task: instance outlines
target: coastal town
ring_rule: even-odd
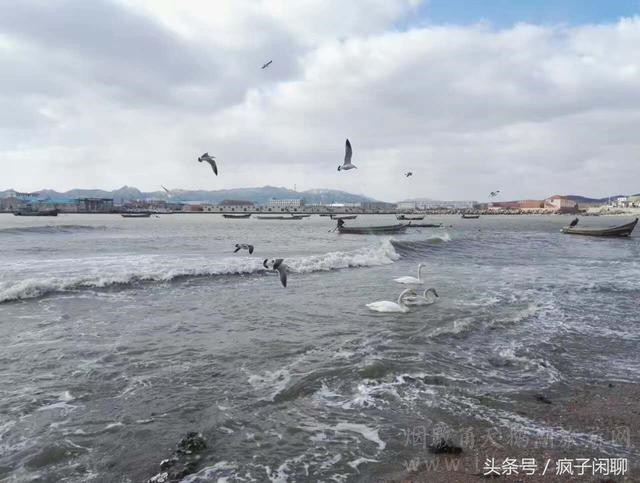
[[[27,193],[8,190],[0,199],[0,213],[36,212],[79,213],[91,213],[98,214],[144,212],[159,214],[230,213],[267,213],[338,214],[343,213],[366,214],[386,214],[409,213],[444,214],[518,215],[535,214],[576,214],[591,215],[640,214],[640,194],[600,199],[591,199],[578,196],[554,195],[544,199],[536,200],[529,199],[523,200],[481,202],[475,201],[441,201],[426,199],[405,200],[394,203],[375,201],[349,202],[307,202],[304,197],[296,198],[273,198],[262,203],[246,200],[227,199],[217,202],[179,200],[157,197],[126,200],[122,199],[89,197],[83,198],[49,198],[37,192]]]

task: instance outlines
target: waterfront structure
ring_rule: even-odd
[[[251,201],[241,200],[223,200],[219,205],[220,207],[234,209],[244,209],[245,212],[248,209],[254,209],[255,203]]]
[[[491,211],[504,210],[537,211],[545,208],[543,200],[513,200],[515,201],[510,201],[490,202],[487,209]]]
[[[264,205],[268,208],[301,208],[304,204],[304,199],[271,199]]]
[[[11,196],[0,199],[0,212],[12,212],[24,209],[26,205],[24,200],[15,196]]]
[[[114,211],[114,200],[110,198],[80,198],[75,200],[76,207],[76,211],[80,213],[110,213]]]
[[[441,209],[453,209],[457,210],[462,209],[472,209],[476,202],[468,200],[450,201],[444,201],[425,199],[418,199],[414,200],[407,200],[396,203],[396,208],[399,210],[418,210]]]
[[[544,200],[544,208],[549,211],[558,212],[574,212],[578,210],[578,204],[573,200],[565,196],[558,195],[554,195]]]

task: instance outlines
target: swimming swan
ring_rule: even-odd
[[[400,312],[405,313],[409,311],[409,308],[404,304],[404,300],[405,296],[411,294],[416,295],[415,289],[405,289],[399,296],[397,302],[387,301],[378,301],[371,303],[365,305],[369,308],[374,311],[381,312],[394,313]]]
[[[424,282],[422,279],[421,275],[421,271],[422,269],[425,265],[421,262],[418,266],[418,278],[410,276],[405,276],[394,279],[395,282],[405,284],[423,284]]]
[[[434,303],[439,296],[434,288],[427,288],[422,295],[410,296],[406,297],[405,304],[408,305],[429,305]]]

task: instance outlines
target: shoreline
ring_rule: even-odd
[[[499,481],[545,482],[571,481],[598,482],[640,481],[640,383],[614,383],[585,384],[569,389],[567,396],[549,399],[543,394],[535,395],[519,406],[518,414],[554,430],[554,437],[550,437],[550,433],[524,434],[506,441],[498,438],[486,445],[474,445],[454,438],[453,443],[462,447],[462,453],[436,455],[424,452],[412,461],[404,462],[405,469],[383,475],[373,481],[377,483],[474,482]],[[605,467],[626,466],[626,471],[617,475],[610,469],[605,472]],[[563,474],[557,475],[558,465],[564,465]],[[511,463],[516,465],[517,474],[508,469]],[[545,394],[554,392],[552,387]]]

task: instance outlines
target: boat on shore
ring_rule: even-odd
[[[12,213],[16,216],[39,216],[37,217],[46,216],[58,216],[59,212],[56,208],[52,210],[19,210]]]
[[[257,220],[258,219],[265,220],[300,220],[304,218],[304,217],[299,215],[283,216],[262,216],[256,215]]]
[[[423,215],[415,214],[398,214],[400,215],[396,215],[396,219],[399,220],[422,220],[424,219],[426,215],[422,214]]]
[[[395,225],[371,226],[353,227],[349,227],[342,225],[337,226],[337,231],[341,234],[366,234],[364,235],[373,234],[381,234],[379,235],[387,234],[400,233],[405,231],[409,225],[405,224],[399,224]]]
[[[588,228],[590,227],[583,228],[576,225],[563,227],[561,230],[562,233],[569,234],[591,236],[620,237],[626,237],[630,236],[638,222],[638,217],[634,221],[626,224],[604,228]]]
[[[148,218],[152,215],[151,214],[150,212],[131,212],[127,213],[121,213],[122,218]]]
[[[246,219],[251,217],[251,213],[224,213],[221,215],[225,218],[232,219]]]
[[[339,220],[337,219],[346,220],[352,220],[357,218],[357,215],[330,215],[331,219],[334,220]]]
[[[477,214],[462,214],[461,218],[462,217],[464,219],[477,219],[481,216]]]

